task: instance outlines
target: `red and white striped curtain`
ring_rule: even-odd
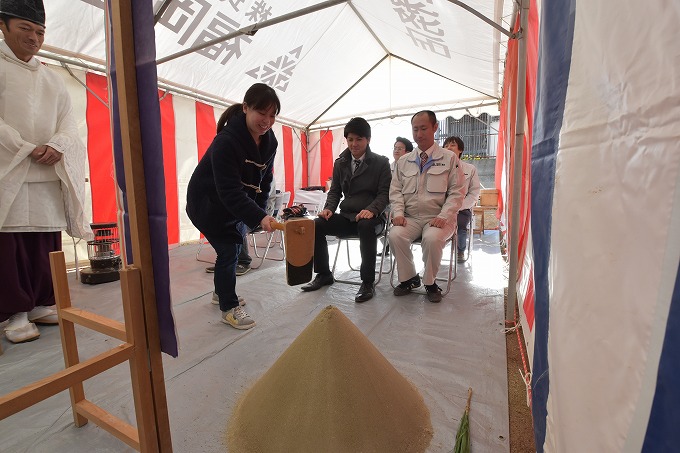
[[[191,223],[185,212],[187,186],[194,169],[215,136],[216,122],[224,110],[189,98],[159,91],[162,127],[168,237],[169,246],[199,239],[200,234]],[[105,76],[72,70],[77,80],[66,71],[57,67],[50,67],[63,76],[72,100],[74,111],[82,138],[87,147],[91,217],[93,223],[116,221],[117,210],[114,177],[107,81]],[[273,127],[279,146],[275,161],[274,173],[277,189],[283,192],[290,191],[293,203],[295,190],[312,185],[323,185],[332,172],[333,156],[333,133],[329,131],[312,133],[313,137],[323,136],[321,145],[307,151],[307,137],[303,131],[276,123]],[[68,260],[70,239],[64,236],[64,246]],[[86,252],[83,244],[79,248],[79,255],[82,259]],[[310,165],[310,154],[314,163],[324,163]]]

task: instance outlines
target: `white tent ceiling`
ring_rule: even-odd
[[[314,129],[341,124],[353,115],[372,119],[409,114],[424,107],[440,111],[482,105],[494,105],[499,98],[507,36],[487,22],[492,21],[508,31],[513,4],[510,0],[472,0],[465,2],[438,0],[357,0],[350,1],[285,0],[157,0],[153,6],[158,18],[155,29],[159,79],[167,84],[221,102],[239,102],[247,88],[258,80],[275,87],[282,101],[281,120],[295,126]],[[102,65],[105,61],[104,0],[51,0],[45,3],[47,19],[46,51]],[[253,36],[242,35],[181,56],[177,53],[249,28],[254,24],[257,29]]]

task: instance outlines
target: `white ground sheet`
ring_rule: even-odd
[[[236,401],[268,368],[323,308],[332,303],[349,317],[395,367],[419,389],[431,414],[434,435],[428,452],[449,453],[453,448],[469,385],[474,389],[470,419],[473,452],[509,452],[505,339],[503,333],[503,265],[495,232],[475,236],[473,258],[460,266],[450,293],[438,304],[429,303],[421,293],[394,298],[388,275],[379,283],[374,299],[360,305],[353,302],[358,286],[338,283],[309,294],[285,285],[284,263],[267,259],[262,267],[237,278],[238,292],[247,299],[246,308],[258,325],[243,333],[220,322],[219,309],[211,303],[212,275],[203,271],[208,264],[195,260],[198,245],[186,245],[170,251],[172,295],[181,349],[177,360],[164,355],[164,369],[174,452],[227,452],[224,436],[226,425]],[[64,392],[0,422],[0,450],[10,452],[123,452],[133,450],[91,422],[81,428],[74,427],[68,392]],[[0,395],[64,368],[58,327],[40,327],[41,339],[30,343],[13,345],[0,336],[5,352],[0,358]],[[85,382],[86,397],[114,414],[135,425],[128,365],[124,364]],[[78,283],[70,273],[72,305],[123,321],[119,282],[91,286]],[[81,361],[115,345],[117,341],[77,326]],[[214,251],[204,247],[200,257],[210,259]],[[337,263],[347,270],[344,252]],[[335,245],[330,243],[332,260]]]

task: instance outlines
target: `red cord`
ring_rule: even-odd
[[[525,378],[529,371],[528,366],[527,356],[524,343],[521,338],[520,332],[521,324],[518,319],[519,315],[517,305],[515,305],[514,316],[514,323],[517,328],[515,329],[519,346],[523,367]],[[532,391],[530,386],[527,391],[528,391],[529,407],[531,407],[532,403]]]

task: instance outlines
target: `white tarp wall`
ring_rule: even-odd
[[[533,410],[538,452],[647,452],[678,451],[680,440],[680,271],[680,44],[680,3],[672,0],[641,2],[553,0],[543,1],[532,155],[532,232],[536,295],[536,316],[533,370]]]

